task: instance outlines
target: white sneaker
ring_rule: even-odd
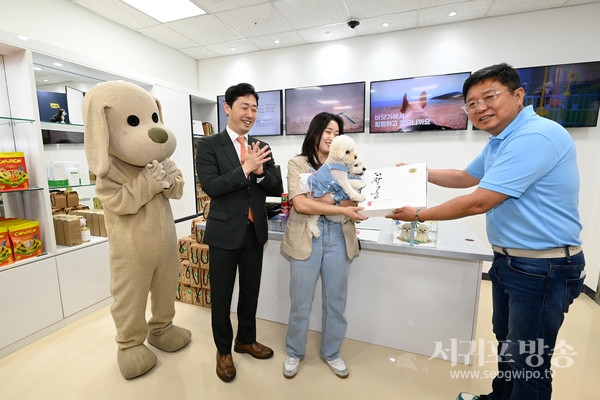
[[[331,360],[325,360],[335,375],[336,375],[341,378],[347,378],[349,374],[349,372],[347,368],[345,363],[342,358],[338,357],[338,358]]]
[[[294,377],[295,377],[299,370],[300,359],[288,356],[287,357],[284,363],[283,369],[283,373],[284,377],[290,379]]]
[[[457,400],[479,400],[477,399],[485,400],[487,399],[487,395],[477,395],[465,392],[460,392],[457,398]]]

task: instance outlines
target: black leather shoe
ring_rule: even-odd
[[[236,338],[234,342],[234,351],[238,353],[248,353],[253,357],[257,359],[266,359],[271,358],[274,354],[272,349],[258,342],[255,342],[251,344],[244,344],[240,342]]]
[[[231,382],[235,378],[236,374],[236,370],[233,361],[231,353],[225,355],[221,355],[217,350],[216,359],[216,371],[217,375],[222,381],[227,382]]]

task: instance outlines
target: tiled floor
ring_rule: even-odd
[[[282,376],[282,365],[285,358],[284,338],[286,325],[263,321],[258,323],[258,340],[273,347],[276,356],[268,360],[256,360],[247,355],[233,353],[238,373],[233,383],[225,384],[215,376],[215,350],[210,331],[210,310],[177,302],[176,323],[192,330],[193,338],[189,346],[177,353],[165,353],[150,346],[160,359],[157,366],[146,375],[130,381],[122,379],[117,366],[114,328],[108,306],[0,360],[0,400],[114,400],[259,399],[419,399],[430,400],[455,399],[458,392],[465,390],[481,393],[487,392],[490,386],[490,377],[495,371],[495,363],[489,362],[493,337],[491,331],[491,282],[483,281],[476,339],[487,347],[471,366],[452,366],[451,362],[351,340],[344,341],[342,352],[351,374],[345,381],[336,377],[318,355],[320,333],[313,332],[309,335],[308,354],[301,364],[299,375],[289,381]],[[565,355],[555,361],[554,399],[598,399],[600,389],[600,305],[582,294],[571,307],[559,338],[564,340]],[[457,377],[452,374],[465,373],[480,374],[480,377]]]

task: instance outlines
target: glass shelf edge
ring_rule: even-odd
[[[27,189],[9,190],[0,190],[0,194],[11,193],[32,192],[37,191],[41,191],[45,188],[42,187],[34,186],[31,187]]]
[[[5,116],[0,116],[0,125],[6,125],[22,123],[33,123],[36,121],[32,119],[20,118],[16,118]]]

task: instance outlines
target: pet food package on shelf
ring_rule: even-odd
[[[427,207],[427,168],[426,163],[417,163],[398,166],[374,169],[367,169],[363,178],[367,185],[360,192],[365,196],[365,200],[357,204],[361,207],[365,208],[358,213],[370,217],[381,217],[392,213],[393,209],[404,206],[411,206],[417,208],[423,208]]]
[[[56,187],[79,186],[81,181],[79,170],[79,162],[75,161],[54,161],[50,162],[47,162],[47,167],[48,187]]]
[[[0,152],[0,191],[12,191],[29,189],[29,177],[27,171],[26,164],[23,152]]]
[[[392,232],[393,236],[392,241],[395,244],[411,246],[431,247],[435,247],[437,243],[438,227],[438,221],[410,222],[393,220],[393,227]]]
[[[5,226],[0,226],[0,268],[14,263],[14,260],[12,248],[8,232],[8,228]]]
[[[39,222],[40,221],[34,221],[19,219],[5,219],[0,221],[0,226],[6,227],[12,248],[13,256],[15,262],[28,258],[35,257],[44,253],[43,252]]]

